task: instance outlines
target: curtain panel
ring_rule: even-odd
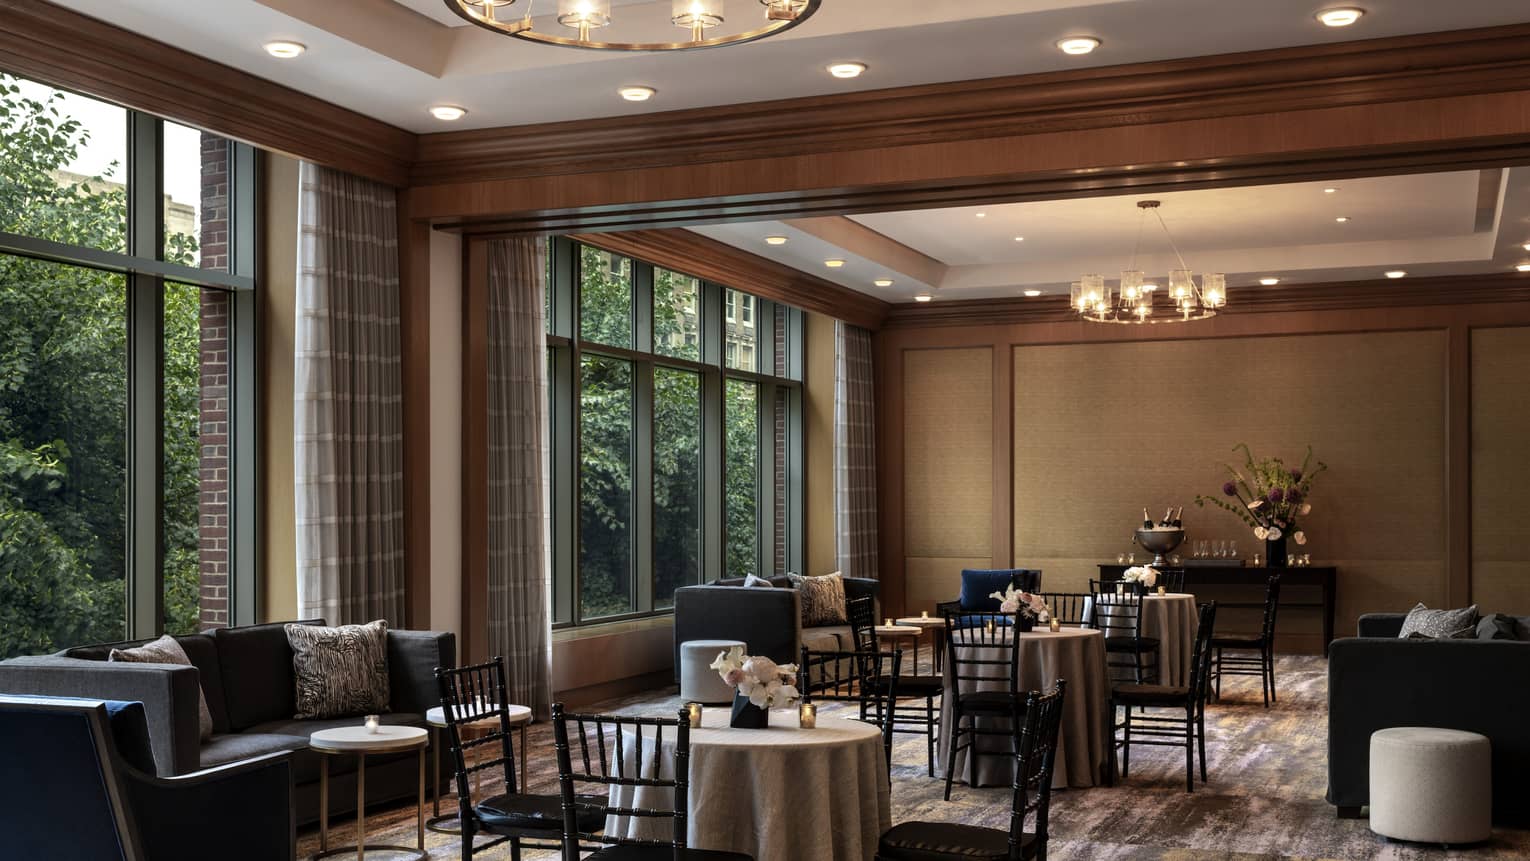
[[[296,552],[299,616],[343,624],[382,619],[397,627],[405,621],[405,581],[403,543],[402,396],[400,359],[399,284],[395,193],[388,186],[304,162],[300,168],[299,239],[294,381]]]
[[[547,444],[544,427],[547,398],[544,308],[546,245],[541,238],[520,237],[488,242],[488,578],[488,633],[490,653],[505,657],[511,701],[528,706],[539,718],[550,716],[551,690],[550,570],[548,566],[545,469]]]
[[[834,461],[837,567],[848,577],[878,578],[874,388],[872,340],[870,331],[837,321],[835,327]]]

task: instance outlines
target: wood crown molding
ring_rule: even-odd
[[[258,146],[398,186],[406,185],[417,135],[383,122],[56,5],[36,0],[0,0],[0,69],[210,131]]]
[[[590,245],[787,304],[803,310],[822,314],[874,331],[880,328],[891,306],[879,299],[813,276],[682,228],[613,233],[575,234],[571,238]]]
[[[847,94],[663,112],[640,117],[609,118],[422,135],[410,182],[421,185],[645,168],[1018,135],[1497,92],[1530,88],[1530,25],[1506,26],[908,87]]]
[[[1383,279],[1370,281],[1334,282],[1271,287],[1242,287],[1229,290],[1229,307],[1221,313],[1231,316],[1258,313],[1321,311],[1493,303],[1530,302],[1530,275],[1515,273],[1409,278],[1406,283]],[[1079,320],[1065,296],[893,304],[884,324],[885,329],[1071,322]]]

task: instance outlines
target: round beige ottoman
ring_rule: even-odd
[[[734,647],[748,647],[743,641],[731,640],[693,640],[682,643],[680,650],[680,695],[683,700],[708,704],[724,704],[733,702],[734,692],[710,666],[722,652]]]
[[[1405,841],[1447,844],[1465,844],[1489,840],[1491,833],[1491,750],[1489,738],[1475,733],[1449,729],[1420,727],[1397,727],[1377,731],[1371,735],[1369,777],[1369,828],[1379,835]]]

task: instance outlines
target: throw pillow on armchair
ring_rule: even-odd
[[[806,577],[793,573],[787,574],[793,586],[798,590],[801,604],[801,623],[803,627],[835,626],[848,624],[847,604],[843,580],[840,571],[827,575]]]
[[[332,718],[384,713],[390,710],[389,672],[387,658],[387,629],[385,621],[377,620],[366,624],[329,627],[295,624],[286,624],[285,631],[292,650],[295,687],[295,719]]]

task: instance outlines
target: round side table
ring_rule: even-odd
[[[430,728],[430,745],[433,752],[433,781],[432,785],[433,805],[432,816],[426,820],[426,828],[437,833],[459,834],[461,827],[457,813],[442,814],[440,806],[440,752],[438,747],[443,731],[447,725],[443,707],[430,708],[426,713],[426,721]],[[527,772],[526,732],[533,716],[531,709],[520,705],[506,705],[509,725],[518,728],[519,748],[516,752],[520,769],[520,792],[526,792]],[[494,731],[492,725],[498,716],[492,716],[482,721],[461,725],[458,731],[485,733]],[[442,824],[453,821],[454,825]]]
[[[354,853],[357,861],[364,861],[367,850],[412,853],[414,861],[422,861],[430,856],[424,847],[425,755],[428,734],[423,728],[402,726],[381,726],[374,733],[362,725],[315,731],[310,737],[310,748],[321,754],[320,809],[320,849],[311,858],[316,860],[340,854]],[[365,763],[367,755],[399,752],[415,749],[418,753],[417,847],[407,847],[366,843]],[[357,833],[355,845],[331,849],[328,845],[329,781],[329,757],[352,754],[357,757]]]
[[[932,663],[934,672],[938,674],[943,670],[944,648],[944,640],[947,627],[947,623],[943,617],[920,616],[922,617],[907,617],[896,619],[897,625],[915,627],[923,631],[931,631],[931,639]]]
[[[873,630],[879,638],[884,638],[895,640],[910,639],[913,644],[913,659],[912,668],[905,670],[906,674],[912,674],[917,672],[919,652],[919,642],[923,629],[913,626],[897,624],[895,625],[876,625]]]

